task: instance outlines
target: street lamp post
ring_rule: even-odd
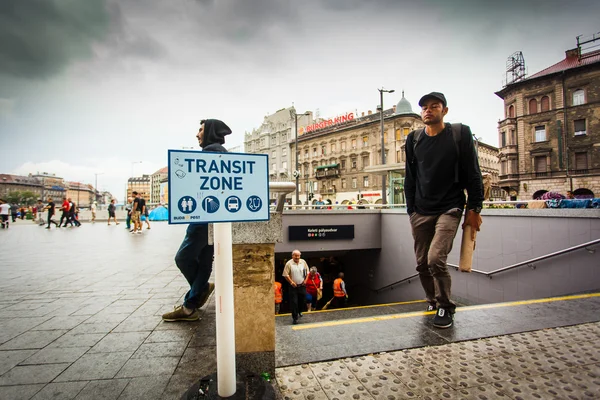
[[[381,160],[382,166],[386,164],[385,155],[384,127],[384,112],[383,97],[383,93],[392,93],[396,90],[387,90],[383,88],[377,90],[380,92],[380,112],[381,134]],[[387,175],[384,170],[382,177],[382,204],[385,205],[387,204],[386,189],[386,181]]]
[[[97,179],[98,175],[102,175],[104,173],[94,173],[95,177],[94,195],[94,201],[97,201],[98,191]]]
[[[299,166],[298,135],[298,115],[294,109],[293,113],[295,122],[295,172],[294,172],[296,188],[296,205],[300,205],[299,196]],[[299,116],[306,116],[311,114],[308,112],[304,113]]]

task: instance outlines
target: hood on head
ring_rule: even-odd
[[[231,129],[223,122],[219,120],[213,119],[207,119],[204,123],[204,132],[201,147],[204,148],[209,145],[217,143],[220,144],[225,144],[225,136],[232,133]]]

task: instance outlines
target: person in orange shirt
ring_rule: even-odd
[[[333,283],[334,296],[333,303],[331,308],[342,308],[346,307],[346,301],[348,297],[345,286],[344,277],[344,273],[340,272],[337,279]]]
[[[274,289],[275,309],[275,314],[279,314],[280,308],[282,301],[283,296],[282,295],[282,286],[280,282],[276,281],[274,283]]]

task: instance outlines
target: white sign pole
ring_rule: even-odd
[[[216,332],[217,354],[217,371],[218,395],[224,398],[232,396],[236,393],[235,339],[234,310],[233,275],[232,244],[232,232],[231,223],[215,223],[213,227],[215,252],[215,285],[216,307]]]

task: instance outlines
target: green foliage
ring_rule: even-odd
[[[12,191],[7,194],[6,199],[10,204],[14,204],[30,206],[36,203],[38,196],[34,192],[30,191]]]

